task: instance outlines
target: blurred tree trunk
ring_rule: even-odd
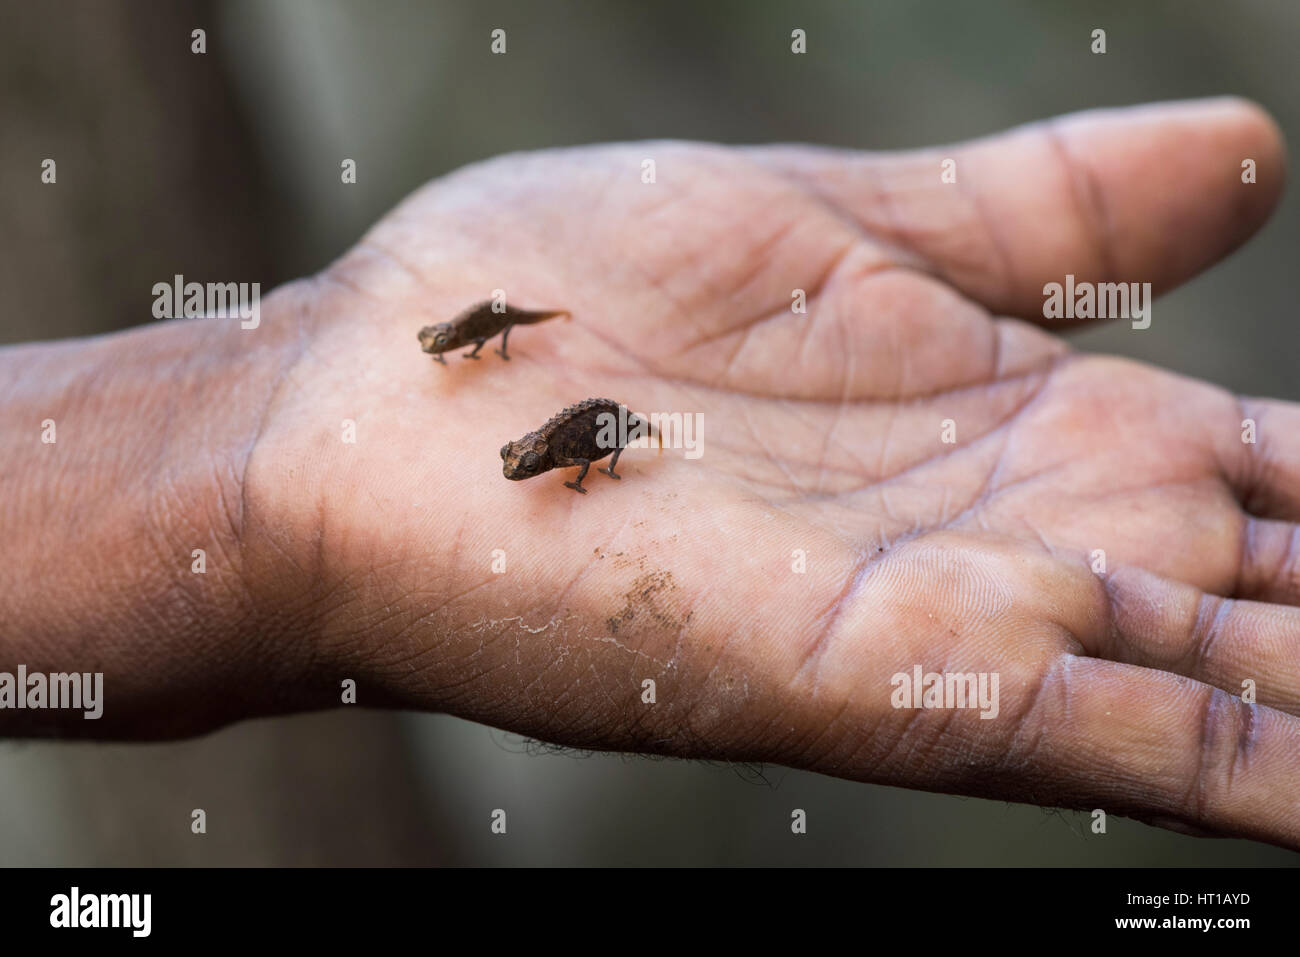
[[[152,284],[180,273],[201,281],[261,281],[264,289],[281,278],[259,220],[264,198],[249,131],[239,114],[214,46],[221,43],[209,3],[139,3],[56,0],[7,6],[0,35],[0,113],[6,118],[0,145],[0,207],[4,212],[0,283],[6,298],[0,342],[61,337],[113,330],[151,320]],[[206,28],[208,54],[191,53],[191,31]],[[42,184],[42,162],[55,160],[57,182]]]

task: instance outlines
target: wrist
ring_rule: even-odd
[[[0,349],[5,420],[0,429],[0,501],[4,502],[6,535],[0,540],[0,585],[5,613],[0,619],[0,672],[102,674],[102,716],[88,720],[81,709],[0,709],[0,734],[168,737],[193,733],[246,714],[264,700],[264,610],[249,578],[246,547],[251,517],[245,495],[245,473],[273,393],[293,363],[298,338],[291,315],[302,290],[290,287],[267,298],[260,328],[246,330],[228,319],[174,320],[111,336]]]

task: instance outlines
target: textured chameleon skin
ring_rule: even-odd
[[[493,300],[486,300],[465,309],[450,321],[423,327],[417,335],[423,352],[433,354],[436,360],[445,364],[441,354],[463,346],[474,345],[475,349],[465,357],[480,358],[477,354],[487,340],[499,333],[504,333],[501,349],[496,351],[505,359],[510,359],[505,350],[509,332],[514,325],[527,325],[563,315],[569,315],[568,310],[522,310],[507,304],[503,312],[493,312]]]
[[[597,469],[613,478],[622,478],[613,471],[623,447],[603,447],[597,442],[606,420],[601,419],[602,414],[611,414],[617,424],[620,404],[607,398],[590,398],[566,408],[552,417],[540,428],[502,447],[503,475],[510,480],[523,480],[557,468],[580,466],[580,471],[575,482],[565,482],[566,486],[585,494],[586,490],[581,484],[590,464],[614,453],[609,469]],[[627,429],[630,434],[644,420],[627,411]],[[620,439],[615,429],[615,442]],[[644,424],[649,435],[649,423]]]

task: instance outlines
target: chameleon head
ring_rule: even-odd
[[[418,337],[422,350],[427,353],[439,354],[457,346],[453,326],[449,321],[421,328]]]
[[[546,470],[544,466],[545,440],[527,435],[524,439],[513,441],[502,447],[500,452],[503,463],[503,475],[508,479],[517,481],[535,476]]]

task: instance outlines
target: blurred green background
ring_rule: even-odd
[[[0,46],[1,287],[7,300],[0,342],[82,335],[149,321],[154,281],[179,273],[274,284],[323,267],[415,186],[465,163],[507,151],[608,140],[671,137],[731,142],[804,141],[877,149],[942,144],[1074,109],[1227,93],[1256,98],[1291,136],[1300,125],[1300,4],[1294,0],[1083,0],[1067,4],[1012,0],[657,2],[298,0],[151,3],[108,0],[3,1]],[[802,772],[552,752],[501,732],[449,717],[351,711],[245,723],[198,740],[164,745],[0,743],[0,864],[1147,864],[1297,864],[1300,856],[1252,843],[1193,839],[1112,818],[1107,835],[1093,835],[1083,815],[842,782]],[[1137,336],[1118,323],[1075,336],[1080,348],[1131,355],[1246,392],[1300,399],[1293,285],[1300,226],[1293,192],[1261,235],[1224,264],[1160,301],[1152,328]],[[508,837],[489,834],[489,814],[500,806],[511,813]],[[58,159],[58,188],[38,185],[42,158]],[[790,809],[808,811],[808,835],[790,835]],[[489,33],[507,29],[508,55],[489,55]],[[208,811],[208,835],[189,833],[190,809]],[[342,158],[358,161],[358,184],[339,184]],[[788,52],[794,27],[808,31],[807,55]],[[1091,30],[1107,30],[1108,53],[1089,52]],[[207,30],[207,55],[190,53],[192,29]]]

